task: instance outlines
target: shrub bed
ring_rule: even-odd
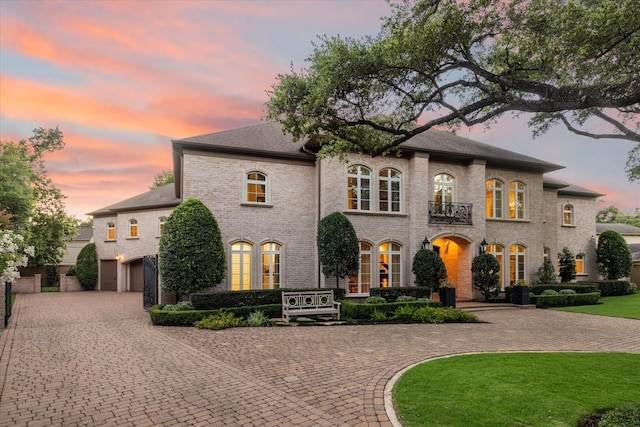
[[[262,305],[281,304],[282,299],[281,294],[284,291],[291,291],[298,292],[322,290],[333,290],[335,300],[341,300],[345,298],[346,290],[333,288],[322,288],[286,289],[281,289],[257,290],[239,291],[228,291],[191,294],[190,299],[191,303],[196,310],[211,310],[232,307],[250,307]]]
[[[540,308],[557,307],[569,306],[586,305],[595,305],[600,298],[600,292],[593,292],[591,293],[561,294],[553,295],[535,295],[530,298],[536,303],[536,307]]]
[[[431,290],[426,287],[389,287],[385,288],[370,288],[370,296],[379,296],[384,298],[388,302],[392,302],[396,301],[399,296],[412,296],[416,298],[429,298],[431,295]]]
[[[394,302],[382,304],[362,304],[346,301],[342,301],[341,312],[344,317],[357,320],[369,320],[374,316],[374,312],[382,313],[388,317],[392,316],[398,307],[406,306],[410,306],[416,309],[423,307],[440,307],[442,303],[432,300],[415,300],[417,301],[403,302]]]
[[[238,317],[245,318],[252,312],[260,310],[271,318],[281,317],[281,304],[269,304],[256,306],[238,307],[226,308],[222,310],[218,309],[212,310],[185,310],[181,311],[171,310],[164,310],[164,305],[157,305],[149,309],[150,317],[153,325],[162,326],[194,326],[195,323],[207,317],[218,314],[222,312],[231,313]]]

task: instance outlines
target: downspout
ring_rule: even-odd
[[[314,156],[317,167],[317,174],[316,172],[317,179],[316,192],[317,190],[316,211],[316,229],[320,219],[321,211],[320,207],[321,199],[321,180],[322,176],[321,167],[321,161],[317,158],[317,154],[307,148],[306,142],[302,144],[302,151],[313,156]],[[317,264],[316,278],[317,288],[321,288],[321,267],[318,261]]]

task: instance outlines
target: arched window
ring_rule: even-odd
[[[486,181],[486,218],[502,218],[503,189],[503,184],[501,180],[495,179],[491,179]]]
[[[371,170],[363,166],[359,165],[349,166],[347,173],[348,180],[347,187],[347,205],[348,209],[353,210],[370,211],[371,193]]]
[[[128,237],[131,238],[137,238],[138,236],[138,223],[136,219],[130,219],[128,222]]]
[[[565,204],[563,207],[563,215],[562,224],[565,226],[570,226],[574,225],[574,221],[573,206],[570,204]]]
[[[500,245],[496,244],[492,244],[487,247],[486,252],[492,254],[496,259],[500,267],[499,276],[499,281],[501,289],[504,289],[503,273],[504,269],[504,247]]]
[[[401,247],[399,244],[391,242],[385,242],[379,245],[379,278],[381,287],[400,287],[402,283],[402,272],[401,268],[402,264],[401,255]]]
[[[451,175],[443,173],[435,176],[434,179],[434,191],[435,213],[441,214],[447,211],[447,205],[453,203],[454,199],[454,186],[455,180]]]
[[[525,255],[526,250],[524,246],[520,245],[514,245],[509,248],[509,264],[510,284],[513,285],[520,280],[525,281],[526,262]]]
[[[277,289],[281,287],[281,246],[277,243],[269,242],[262,245],[261,252],[261,259],[262,289]]]
[[[253,203],[267,203],[268,190],[267,186],[268,184],[267,175],[258,171],[251,171],[246,174],[246,202]]]
[[[550,248],[546,247],[544,247],[543,250],[543,262],[550,261]]]
[[[367,294],[370,292],[371,280],[371,266],[372,248],[370,244],[365,242],[360,242],[360,262],[358,275],[349,278],[348,294]]]
[[[509,183],[509,217],[513,219],[525,219],[525,184],[519,181],[514,181]]]
[[[385,168],[379,171],[379,211],[384,212],[401,212],[401,172],[392,168]]]
[[[232,291],[247,290],[251,289],[252,276],[251,274],[252,252],[252,244],[245,242],[237,242],[232,244],[231,253],[231,287]]]
[[[107,240],[115,240],[116,238],[116,227],[114,222],[110,222],[108,223],[107,224]]]

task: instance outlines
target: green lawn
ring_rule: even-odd
[[[596,410],[610,408],[640,401],[640,354],[612,353],[500,353],[458,356],[431,361],[417,366],[406,372],[394,386],[393,397],[398,417],[405,427],[420,426],[575,426],[580,418]]]
[[[577,306],[554,308],[556,310],[590,314],[617,317],[621,317],[635,319],[640,319],[640,292],[636,292],[635,294],[623,296],[604,297],[599,300],[599,304],[593,305]]]

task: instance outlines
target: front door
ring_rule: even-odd
[[[100,266],[101,266],[100,281],[100,290],[105,291],[117,291],[117,260],[102,260]]]

